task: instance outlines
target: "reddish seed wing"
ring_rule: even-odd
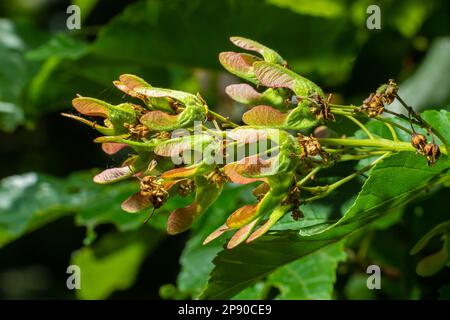
[[[82,114],[89,116],[98,116],[106,118],[109,116],[108,104],[102,101],[93,98],[85,97],[78,97],[72,100],[72,104],[75,109]]]
[[[275,88],[283,87],[284,88],[288,88],[292,90],[296,90],[295,89],[296,80],[293,75],[295,75],[289,70],[285,68],[271,63],[265,62],[257,62],[253,65],[255,74],[260,83],[265,86]]]
[[[228,226],[225,224],[224,224],[214,231],[203,241],[203,245],[205,245],[210,242],[222,235],[224,233],[230,230]]]
[[[257,208],[258,208],[257,204],[253,204],[251,205],[246,205],[238,209],[229,216],[226,222],[226,225],[230,228],[239,228],[253,220],[257,213]]]
[[[158,155],[166,157],[171,157],[180,155],[183,151],[188,150],[192,150],[194,147],[194,140],[189,138],[190,137],[187,137],[183,139],[176,138],[171,140],[168,140],[158,144],[155,148],[154,152]]]
[[[148,197],[146,197],[142,196],[139,192],[132,195],[125,200],[121,205],[122,210],[123,210],[130,213],[135,213],[147,208],[151,206],[151,202],[150,202]]]
[[[161,175],[161,178],[169,180],[178,180],[183,179],[190,178],[196,175],[201,167],[197,166],[193,165],[194,166],[179,168],[169,170],[165,172]]]
[[[255,81],[253,69],[252,65],[257,61],[262,60],[257,57],[249,54],[230,52],[223,52],[219,54],[219,60],[223,67],[231,73],[236,75],[240,77],[253,82]]]
[[[230,138],[241,143],[253,143],[259,141],[266,140],[270,139],[271,134],[273,133],[272,130],[268,129],[260,129],[248,127],[240,127],[242,128],[237,128],[227,133],[229,138]]]
[[[245,177],[240,174],[236,171],[239,168],[240,164],[236,163],[232,163],[225,165],[223,169],[225,171],[224,172],[231,181],[231,182],[241,184],[245,184],[252,183],[257,181],[264,180],[265,179],[257,178],[251,178]]]
[[[230,41],[237,46],[241,48],[246,50],[255,51],[261,54],[263,53],[264,46],[255,41],[241,37],[230,37]]]
[[[151,85],[141,78],[134,75],[128,74],[124,74],[119,77],[120,82],[124,85],[130,90],[134,90],[141,87],[151,87]]]
[[[103,143],[102,145],[102,149],[106,154],[111,155],[112,155],[118,152],[129,145],[125,144],[119,143]]]
[[[229,96],[234,100],[240,103],[245,104],[249,104],[258,103],[258,102],[261,98],[262,94],[257,91],[251,86],[247,84],[234,84],[226,87],[225,90],[228,95]]]
[[[116,182],[124,179],[129,177],[133,175],[133,171],[129,168],[131,167],[125,166],[127,167],[113,168],[107,169],[96,175],[93,179],[94,182],[100,184],[106,184]]]
[[[267,47],[256,41],[249,39],[241,37],[230,37],[230,41],[237,46],[244,49],[257,52],[263,56],[265,60],[271,62],[275,63],[286,64],[286,61],[275,51]]]
[[[269,106],[261,105],[262,106],[257,106],[248,111],[243,114],[242,118],[244,123],[248,125],[261,126],[280,126],[284,124],[288,116],[288,114],[280,111]]]
[[[259,219],[255,219],[255,220],[248,224],[242,227],[237,231],[235,233],[231,238],[227,244],[227,249],[231,249],[235,247],[245,241],[248,237],[257,223],[258,223]]]
[[[238,174],[243,175],[247,177],[258,176],[264,171],[269,169],[272,165],[273,158],[265,159],[261,158],[256,155],[251,156],[241,159],[243,160],[238,161],[235,170]]]
[[[265,195],[270,189],[270,187],[268,183],[264,182],[265,183],[262,183],[252,190],[252,194],[257,198]]]
[[[265,234],[267,232],[268,232],[271,227],[291,209],[291,206],[287,205],[284,205],[277,207],[270,215],[268,220],[260,227],[247,238],[246,242],[248,243],[253,241]]]
[[[141,117],[140,121],[151,130],[158,131],[169,131],[177,128],[178,119],[178,115],[170,115],[164,112],[160,111],[150,111]]]
[[[173,235],[183,232],[190,228],[194,221],[200,209],[197,203],[193,202],[192,204],[184,208],[177,209],[171,213],[168,219],[167,224],[167,230],[168,234]]]

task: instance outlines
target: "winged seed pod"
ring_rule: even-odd
[[[230,41],[242,48],[260,53],[263,57],[264,61],[255,56],[241,53],[223,52],[219,55],[219,60],[228,71],[254,84],[268,87],[262,94],[248,84],[232,85],[226,88],[227,94],[235,100],[242,103],[256,106],[244,114],[243,120],[247,125],[272,127],[289,130],[308,130],[318,125],[321,119],[335,119],[328,110],[327,101],[321,88],[311,81],[286,68],[287,64],[276,52],[254,41],[238,37],[232,37]],[[298,100],[297,104],[292,103],[294,97]]]
[[[242,126],[211,111],[200,95],[170,89],[154,87],[141,78],[130,74],[122,74],[113,84],[128,96],[139,99],[141,104],[126,103],[115,105],[93,98],[78,96],[71,103],[80,115],[68,114],[63,115],[90,126],[102,135],[93,141],[102,144],[102,150],[108,154],[115,154],[127,147],[128,156],[117,168],[109,168],[94,176],[94,182],[101,184],[115,183],[127,179],[136,181],[136,191],[121,202],[121,208],[128,213],[152,212],[145,221],[174,197],[194,194],[190,205],[172,211],[167,220],[167,233],[174,234],[186,231],[219,197],[227,182],[239,184],[257,184],[253,190],[254,200],[231,212],[224,223],[204,240],[205,244],[227,233],[233,233],[227,244],[227,248],[254,241],[266,233],[283,217],[290,213],[295,221],[302,218],[300,207],[303,203],[323,197],[340,185],[360,174],[353,174],[328,186],[303,186],[315,183],[315,174],[339,161],[358,160],[373,157],[374,151],[385,152],[395,142],[382,139],[382,147],[377,150],[377,138],[364,145],[365,140],[324,138],[323,130],[333,134],[325,125],[336,116],[344,116],[366,129],[363,124],[351,116],[364,115],[360,111],[365,111],[369,117],[375,117],[384,111],[384,104],[390,104],[397,95],[398,86],[391,80],[370,96],[361,107],[332,105],[319,86],[289,69],[286,61],[275,51],[255,41],[240,37],[230,37],[231,42],[240,48],[254,53],[221,52],[219,59],[226,70],[248,82],[228,86],[225,90],[232,99],[249,107],[242,117]],[[424,135],[414,134],[410,144],[402,145],[402,150],[410,148],[425,156],[429,164],[434,164],[440,156],[439,146],[433,142],[428,144]],[[421,264],[441,267],[444,254],[439,253]],[[233,128],[225,131],[216,122],[221,122]]]

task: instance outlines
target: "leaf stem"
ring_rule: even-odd
[[[319,141],[322,145],[335,146],[340,146],[363,147],[371,147],[376,148],[380,150],[393,151],[405,151],[414,152],[416,151],[412,145],[408,142],[394,141],[386,139],[376,139],[372,140],[368,139],[352,139],[330,138],[320,138]]]
[[[398,141],[398,137],[393,127],[390,123],[386,122],[383,122],[389,130],[392,136],[393,140],[397,142]]]
[[[314,176],[317,172],[321,170],[323,168],[320,166],[318,166],[313,169],[298,182],[297,183],[296,185],[299,186],[299,187],[303,185]]]
[[[357,125],[366,133],[369,138],[369,139],[373,140],[374,138],[370,131],[367,128],[367,127],[358,120],[352,116],[346,115],[345,116]]]
[[[321,198],[326,196],[339,187],[356,177],[369,170],[378,163],[391,154],[391,152],[385,152],[382,156],[378,158],[369,165],[339,180],[332,184],[324,186],[308,187],[302,187],[303,190],[308,191],[314,193],[320,193],[312,197],[306,199],[302,202],[310,202]]]
[[[223,122],[224,123],[228,124],[230,127],[235,128],[239,127],[239,125],[238,125],[227,118],[211,110],[208,110],[208,113],[212,114],[215,118]]]
[[[380,116],[375,117],[376,120],[383,122],[392,126],[394,126],[402,130],[410,135],[414,134],[413,133],[412,131],[405,127],[395,122],[391,121],[387,118],[384,118]]]

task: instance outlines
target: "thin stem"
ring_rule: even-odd
[[[236,124],[227,118],[211,110],[208,110],[209,113],[213,115],[216,119],[218,119],[224,123],[228,124],[230,127],[235,128],[239,127],[240,126]]]
[[[389,130],[391,134],[394,141],[398,141],[398,137],[393,127],[390,123],[384,122],[384,123]]]
[[[357,109],[361,108],[359,106],[347,105],[331,104],[328,105],[331,107],[341,108],[350,109]]]
[[[297,186],[301,186],[303,185],[314,176],[317,172],[321,170],[323,168],[320,166],[318,166],[313,169],[298,182],[297,181]]]
[[[310,187],[302,187],[302,189],[313,193],[320,192],[322,193],[306,199],[302,202],[310,202],[321,198],[326,196],[339,187],[348,182],[354,178],[369,170],[378,163],[391,154],[391,152],[385,152],[382,156],[378,158],[369,165],[339,180],[332,184],[324,186]]]
[[[355,114],[352,111],[350,112],[344,110],[338,109],[330,108],[332,113],[334,114],[346,116],[351,116]]]
[[[364,159],[372,157],[376,155],[383,154],[386,152],[384,151],[377,151],[375,152],[370,152],[372,153],[353,155],[345,154],[340,157],[341,158],[334,160],[338,162],[351,161]]]
[[[378,116],[374,118],[377,120],[383,122],[392,126],[394,126],[407,133],[410,135],[414,134],[413,133],[412,131],[405,127],[399,124],[389,120],[389,119],[381,117],[382,116]]]
[[[213,136],[222,138],[226,138],[226,132],[225,132],[221,130],[213,129],[209,128],[203,124],[202,123],[202,128],[209,134]]]
[[[349,119],[361,128],[367,135],[372,141],[374,138],[370,131],[369,131],[365,125],[360,122],[360,121],[353,117],[348,115],[344,116]]]
[[[440,133],[436,131],[424,120],[419,116],[420,120],[421,121],[419,121],[415,119],[410,119],[404,115],[388,110],[385,109],[385,112],[396,116],[407,121],[409,121],[414,132],[413,123],[420,126],[424,127],[429,130],[440,139],[445,149],[445,153],[448,154],[449,152],[449,147],[444,138]],[[401,97],[398,101],[402,102]],[[401,105],[406,105],[407,107],[406,103]],[[398,95],[397,98],[399,98]],[[416,114],[415,111],[414,114]]]
[[[422,120],[419,114],[415,112],[413,108],[411,106],[407,105],[405,101],[397,94],[395,94],[396,97],[402,106],[408,111],[409,115],[411,115],[412,114],[417,121],[421,124],[422,122]]]
[[[408,117],[402,114],[400,114],[396,112],[386,109],[385,108],[384,112],[390,114],[391,114],[397,117],[407,121],[413,123],[417,125],[421,125],[422,124],[415,119],[411,119]]]

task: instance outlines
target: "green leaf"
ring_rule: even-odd
[[[219,69],[217,58],[218,50],[224,51],[231,47],[227,40],[232,30],[245,30],[245,34],[240,35],[256,40],[270,47],[276,48],[292,65],[311,72],[318,71],[325,75],[332,73],[342,78],[350,71],[359,46],[365,39],[358,36],[346,15],[332,19],[325,18],[323,14],[319,17],[310,15],[311,11],[294,12],[271,3],[252,0],[237,2],[232,0],[214,1],[201,0],[187,3],[177,2],[166,3],[160,0],[150,0],[132,4],[121,14],[115,18],[99,34],[93,46],[93,52],[96,56],[137,63],[143,65],[177,64],[192,67],[199,67]],[[260,27],[256,21],[262,18],[278,28],[269,30]],[[344,37],[349,45],[341,46]],[[215,29],[210,26],[210,21],[215,21]],[[366,26],[361,24],[361,30]],[[318,12],[317,8],[313,11]]]
[[[428,110],[422,113],[421,112],[421,117],[430,124],[438,136],[438,137],[447,147],[450,146],[450,112],[445,110],[439,110],[441,111],[433,110]]]
[[[8,132],[13,132],[16,127],[24,121],[24,117],[23,110],[16,104],[8,102],[0,102],[0,128]]]
[[[116,233],[105,235],[93,247],[85,247],[77,251],[72,254],[71,264],[76,265],[80,268],[80,274],[81,288],[76,291],[78,299],[107,299],[114,291],[128,289],[135,281],[141,265],[146,255],[150,251],[158,245],[164,234],[153,229],[149,231],[144,229],[140,232]]]
[[[75,39],[64,33],[59,33],[53,37],[47,42],[36,48],[27,52],[26,54],[26,58],[32,60],[43,60],[51,57],[66,58],[75,60],[80,58],[88,52],[88,47],[87,43]]]
[[[243,289],[282,266],[305,256],[328,245],[337,242],[353,232],[362,229],[378,218],[384,216],[388,209],[402,206],[418,196],[439,176],[446,173],[450,165],[448,157],[443,157],[432,167],[427,166],[426,161],[418,161],[414,154],[402,152],[391,156],[378,163],[372,170],[361,191],[353,204],[339,221],[329,226],[303,236],[293,231],[273,232],[248,245],[239,246],[232,250],[222,251],[214,260],[215,268],[211,274],[208,284],[200,297],[204,299],[221,299],[230,298]]]
[[[96,172],[90,171],[74,173],[63,179],[32,172],[8,177],[0,181],[0,247],[27,233],[68,213],[75,213],[76,224],[88,227],[92,231],[98,224],[112,223],[121,231],[135,230],[141,227],[146,216],[140,215],[128,214],[121,209],[120,205],[127,197],[139,190],[138,181],[126,181],[112,185],[98,185],[91,181]],[[149,224],[160,229],[165,229],[166,216],[158,213],[166,213],[189,202],[189,198],[174,197],[168,201],[164,207],[159,210]]]
[[[275,298],[288,300],[297,299],[307,300],[328,299],[332,299],[333,287],[336,278],[336,270],[338,263],[346,259],[343,242],[338,242],[315,252],[305,257],[282,267],[270,275],[267,281],[279,289],[281,293]]]
[[[441,223],[436,226],[431,230],[424,235],[414,246],[409,253],[413,255],[421,251],[428,243],[433,237],[437,236],[437,235],[450,233],[450,221],[446,221]]]
[[[417,263],[416,272],[417,274],[423,277],[428,277],[433,275],[440,271],[448,263],[449,259],[449,254],[447,246],[447,240],[445,240],[443,247],[439,251],[425,257]]]
[[[268,0],[269,3],[276,5],[280,7],[287,8],[293,11],[301,14],[322,17],[341,17],[344,13],[346,9],[346,5],[344,1],[328,0]]]
[[[2,67],[0,70],[0,129],[10,132],[14,130],[17,126],[23,123],[25,119],[22,106],[21,95],[31,77],[38,65],[36,62],[27,61],[24,56],[25,51],[34,46],[36,41],[42,41],[44,37],[35,27],[27,25],[13,23],[11,20],[0,18],[0,61],[2,61]]]

